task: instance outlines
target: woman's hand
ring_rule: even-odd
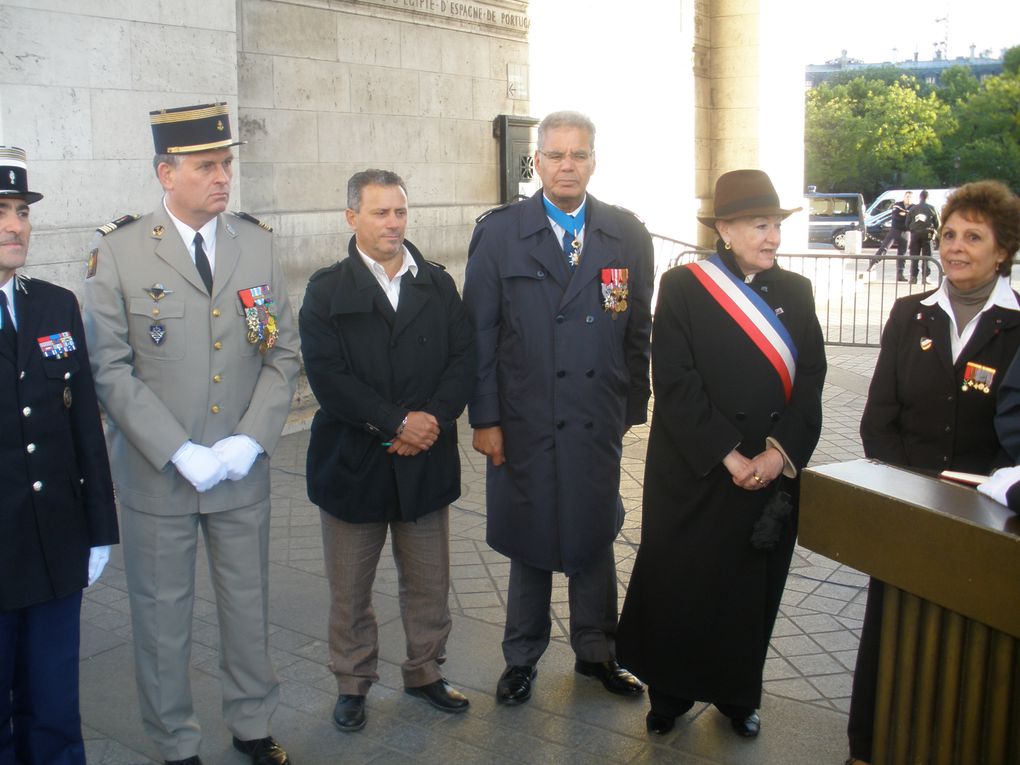
[[[722,461],[733,477],[733,482],[745,490],[754,491],[764,489],[782,473],[785,461],[780,451],[771,447],[749,460],[735,450],[731,451]]]

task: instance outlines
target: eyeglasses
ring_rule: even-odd
[[[573,151],[568,153],[560,151],[551,151],[547,152],[539,149],[539,153],[541,154],[552,163],[561,163],[568,155],[572,161],[580,164],[588,162],[593,155],[593,152],[579,151]]]

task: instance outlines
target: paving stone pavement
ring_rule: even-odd
[[[396,569],[388,549],[380,561],[374,589],[380,632],[380,681],[368,695],[368,727],[356,734],[339,733],[329,720],[337,689],[326,664],[327,587],[323,570],[319,512],[306,498],[304,470],[307,430],[286,434],[273,458],[273,512],[271,528],[271,654],[281,681],[281,702],[273,722],[273,733],[288,750],[295,765],[338,763],[583,763],[802,764],[839,763],[846,757],[845,728],[852,674],[866,596],[867,576],[797,547],[765,668],[762,734],[752,742],[734,737],[725,718],[701,703],[665,737],[650,737],[643,728],[646,701],[611,697],[596,681],[575,675],[567,635],[567,580],[559,575],[553,589],[553,642],[542,661],[531,703],[509,709],[495,704],[494,687],[503,665],[500,648],[510,562],[485,544],[484,459],[470,449],[470,431],[462,419],[463,496],[451,508],[451,608],[455,619],[444,670],[452,683],[466,691],[472,703],[467,715],[445,715],[402,693],[400,665],[405,650],[397,599]],[[82,614],[81,695],[87,758],[94,765],[136,765],[160,761],[139,720],[134,684],[130,620],[122,558],[117,547],[100,582],[86,590]],[[832,346],[827,349],[830,371],[823,397],[824,431],[812,463],[819,465],[863,456],[857,431],[877,350]],[[241,765],[247,760],[233,750],[219,711],[217,614],[206,564],[198,564],[190,678],[204,735],[201,755],[207,764]],[[625,440],[621,492],[628,515],[616,546],[622,602],[640,539],[640,507],[647,425],[633,428]]]

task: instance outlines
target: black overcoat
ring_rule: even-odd
[[[755,708],[760,704],[762,669],[796,537],[796,511],[786,525],[779,543],[770,551],[757,550],[749,544],[753,527],[775,487],[782,485],[797,499],[798,479],[776,481],[772,489],[752,492],[736,486],[721,460],[735,447],[748,458],[765,450],[767,436],[781,444],[798,471],[806,465],[820,436],[822,390],[826,368],[823,340],[808,279],[775,266],[756,275],[751,287],[772,308],[788,331],[798,351],[792,396],[787,403],[779,376],[760,351],[686,267],[673,268],[662,277],[653,330],[652,350],[653,414],[645,471],[642,539],[622,612],[616,648],[621,663],[655,688],[681,698]],[[730,252],[721,254],[726,267],[742,278]]]
[[[0,343],[0,485],[4,486],[0,506],[0,610],[12,610],[63,597],[86,586],[90,548],[118,543],[118,527],[107,452],[77,300],[70,291],[37,279],[24,279],[14,292],[18,331],[17,363]],[[75,347],[64,357],[44,358],[38,339],[68,331]]]
[[[1020,311],[993,306],[982,314],[971,338],[954,364],[952,357],[949,319],[940,306],[920,303],[930,292],[900,298],[895,302],[883,332],[881,348],[860,427],[865,456],[902,467],[931,472],[949,469],[986,474],[995,468],[1012,463],[999,444],[994,425],[997,392],[1020,345]],[[968,361],[995,369],[989,392],[964,389],[964,376]]]
[[[649,394],[648,361],[653,262],[650,236],[635,215],[587,195],[585,231],[581,262],[573,273],[546,216],[541,190],[527,200],[496,209],[479,222],[471,240],[464,287],[464,300],[478,333],[479,379],[468,410],[472,426],[502,425],[506,463],[487,469],[487,542],[497,551],[541,569],[576,572],[611,545],[622,525],[623,509],[619,494],[622,437],[629,426],[646,421]],[[604,309],[602,289],[603,269],[628,269],[627,309],[616,313]]]
[[[306,373],[312,390],[321,407],[313,419],[307,456],[307,487],[310,500],[331,515],[348,522],[411,521],[445,506],[460,496],[460,467],[456,423],[471,393],[475,369],[474,336],[454,281],[440,266],[426,261],[411,242],[404,242],[418,266],[417,277],[408,272],[402,277],[398,310],[394,312],[384,292],[359,255],[352,236],[347,258],[312,275],[298,318]],[[437,418],[442,432],[432,448],[409,457],[388,454],[386,446],[409,411],[426,411]]]

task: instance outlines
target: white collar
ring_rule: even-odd
[[[163,206],[189,251],[194,258],[193,248],[195,233],[201,234],[204,242],[204,249],[207,255],[215,251],[216,241],[216,232],[218,215],[211,219],[199,229],[195,230],[175,216],[169,209],[164,195]]]
[[[1009,276],[999,276],[994,288],[979,313],[985,312],[993,306],[998,306],[1008,310],[1020,311],[1020,303],[1017,298],[1009,283]],[[930,295],[920,301],[922,305],[931,306],[939,305],[948,315],[953,316],[952,309],[948,293],[948,279],[943,279],[942,283],[938,289]]]
[[[413,277],[416,277],[418,272],[418,266],[411,255],[407,247],[401,244],[403,256],[401,267],[391,280],[382,264],[376,261],[363,252],[356,243],[357,251],[365,264],[377,279],[383,278],[387,281],[392,281],[400,277],[409,270]]]

